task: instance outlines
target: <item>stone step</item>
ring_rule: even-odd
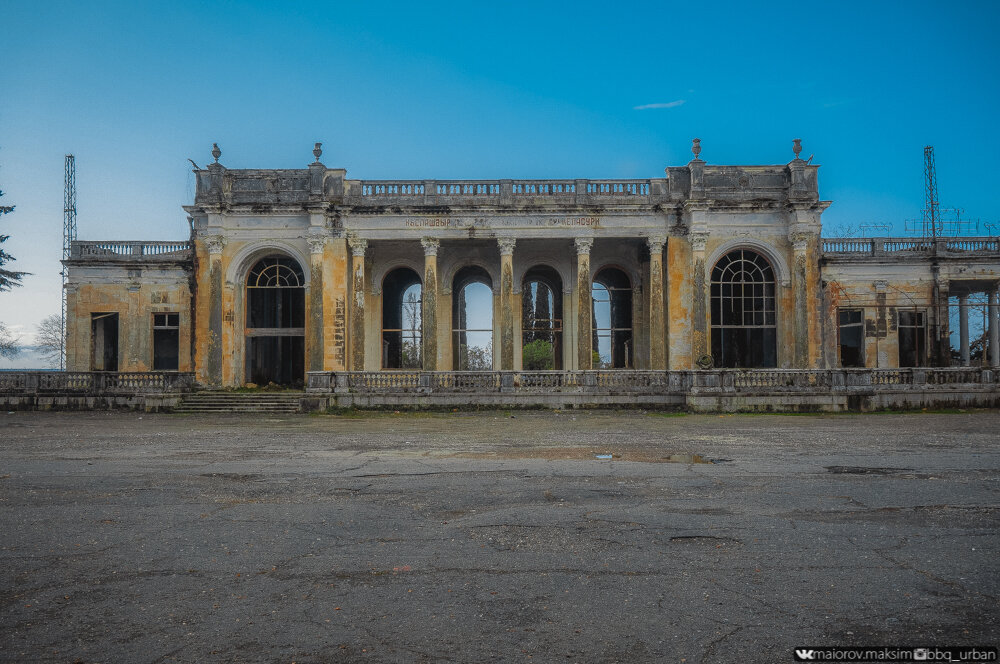
[[[197,392],[185,396],[173,411],[178,413],[205,414],[240,413],[299,413],[299,399],[305,395],[301,392],[281,393],[237,393],[215,392]]]

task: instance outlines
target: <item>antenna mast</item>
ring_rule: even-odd
[[[934,150],[933,146],[924,146],[925,206],[923,212],[923,236],[928,237],[928,229],[931,238],[937,237],[940,214]]]
[[[66,262],[71,256],[72,243],[76,240],[77,231],[76,214],[75,157],[69,153],[65,158],[63,239],[62,260]],[[66,370],[66,349],[67,295],[66,291],[67,279],[67,271],[64,263],[61,270],[62,282],[61,329],[60,370]]]

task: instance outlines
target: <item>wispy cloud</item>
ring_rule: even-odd
[[[664,109],[678,107],[685,103],[685,99],[680,99],[669,102],[661,103],[655,103],[636,106],[632,109],[635,110]]]

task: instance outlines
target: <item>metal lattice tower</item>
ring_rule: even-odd
[[[921,211],[921,218],[917,220],[906,220],[906,231],[920,234],[924,238],[935,239],[940,236],[958,236],[971,233],[978,232],[979,224],[978,219],[970,219],[964,218],[964,210],[960,208],[940,208],[934,151],[934,146],[924,146],[924,155],[925,206]]]
[[[68,260],[71,255],[71,246],[76,237],[77,232],[76,213],[75,157],[71,154],[65,156],[64,201],[64,215],[62,261]],[[64,264],[61,271],[62,281],[61,332],[60,370],[66,370],[66,346],[67,297],[66,293],[67,271]]]
[[[934,150],[933,146],[924,146],[925,207],[922,211],[923,227],[923,235],[936,238],[939,232],[940,214]]]

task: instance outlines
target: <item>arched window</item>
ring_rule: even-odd
[[[629,278],[621,269],[608,267],[598,272],[594,279],[592,287],[592,305],[593,333],[592,331],[593,368],[633,368],[632,286]]]
[[[421,305],[422,290],[420,278],[414,270],[407,268],[397,268],[386,275],[383,281],[382,292],[382,367],[386,369],[418,369],[422,367],[421,343],[422,330]]]
[[[271,383],[300,386],[304,381],[304,361],[305,281],[301,267],[295,260],[281,256],[268,256],[258,261],[249,272],[246,284],[246,380],[261,385]]]
[[[557,271],[549,266],[535,266],[527,271],[522,282],[522,367],[526,370],[562,369],[562,281]]]
[[[724,255],[714,266],[711,281],[711,331],[712,353],[717,367],[773,367],[777,366],[775,300],[775,279],[772,267],[761,254],[747,249],[737,249]]]
[[[476,371],[493,370],[493,302],[492,281],[489,275],[484,269],[477,266],[467,266],[458,271],[454,278],[452,292],[453,364],[454,370],[472,370]]]

